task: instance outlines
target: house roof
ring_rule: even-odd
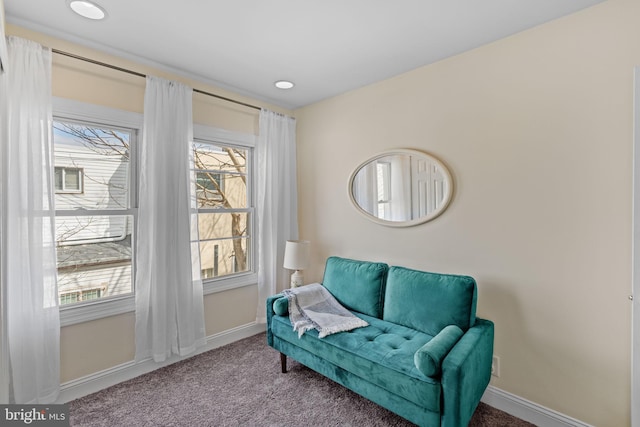
[[[59,271],[103,266],[113,264],[131,261],[131,236],[129,235],[123,240],[108,242],[90,243],[75,245],[58,246],[57,250],[58,266]]]

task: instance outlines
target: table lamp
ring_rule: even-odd
[[[304,281],[302,271],[303,270],[308,267],[309,261],[309,252],[310,242],[302,240],[288,240],[286,243],[284,257],[284,268],[292,270],[295,270],[291,277],[291,287],[294,288],[302,285]]]

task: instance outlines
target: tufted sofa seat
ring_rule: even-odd
[[[426,405],[431,411],[439,412],[440,400],[440,385],[439,381],[425,379],[424,375],[414,365],[414,355],[422,346],[433,338],[427,334],[399,325],[395,325],[373,317],[360,314],[358,316],[367,321],[371,326],[333,335],[322,338],[323,346],[317,346],[318,332],[314,330],[306,332],[314,339],[299,340],[297,332],[293,331],[287,316],[278,316],[274,319],[273,328],[279,337],[310,352],[359,377],[366,378],[372,383],[419,405]],[[430,402],[425,402],[423,396],[431,396]],[[345,357],[345,352],[349,352],[349,357]]]
[[[267,298],[267,342],[280,352],[286,372],[286,355],[388,409],[419,425],[463,427],[467,425],[489,381],[493,348],[493,322],[475,317],[477,293],[475,281],[470,277],[423,272],[384,264],[332,257],[327,260],[323,284],[339,302],[357,316],[368,322],[369,326],[320,338],[315,330],[308,331],[301,337],[294,331],[288,316],[288,300],[280,294]]]

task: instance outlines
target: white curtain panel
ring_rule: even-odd
[[[198,268],[192,268],[191,233],[191,216],[194,212],[191,191],[192,173],[190,163],[192,137],[192,89],[182,84],[150,76],[146,82],[143,135],[140,151],[140,172],[137,253],[136,264],[136,361],[151,357],[157,362],[162,362],[173,354],[184,356],[193,352],[200,346],[205,344],[203,290]]]
[[[4,22],[5,21],[4,12],[3,0],[0,0],[0,75],[6,70],[8,63],[8,59],[7,46],[5,37]]]
[[[1,278],[0,287],[2,338],[0,403],[38,404],[55,402],[59,392],[60,339],[54,223],[53,158],[51,132],[52,118],[51,95],[51,51],[36,43],[12,36],[8,41],[8,63],[12,64],[0,77],[0,206],[2,247],[0,253]]]
[[[261,110],[259,122],[259,134],[256,147],[257,167],[257,207],[259,223],[258,230],[258,304],[256,322],[266,323],[266,312],[265,308],[266,298],[287,287],[289,282],[289,272],[283,268],[284,248],[287,240],[294,240],[298,239],[296,148],[296,123],[294,118],[268,111]]]

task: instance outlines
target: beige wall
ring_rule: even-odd
[[[492,381],[496,387],[593,425],[622,426],[630,424],[630,286],[631,256],[632,106],[633,67],[640,64],[640,1],[611,0],[597,6],[438,63],[296,111],[298,122],[299,196],[300,235],[313,243],[313,264],[304,275],[310,280],[321,280],[324,260],[332,254],[433,271],[473,275],[479,286],[478,314],[496,322],[495,353],[501,357],[501,377]],[[423,150],[436,155],[451,168],[456,184],[454,198],[447,211],[433,222],[406,229],[388,228],[368,221],[351,206],[347,191],[348,176],[363,160],[384,150],[401,147]]]
[[[135,355],[134,334],[135,317],[132,312],[121,315],[65,327],[61,331],[61,382],[65,382],[131,361]],[[54,54],[53,59],[53,95],[104,106],[142,113],[143,109],[145,79]],[[154,75],[183,82],[195,88],[291,115],[291,111],[240,96],[215,87],[108,55],[9,24],[6,35],[15,35],[39,42],[44,45],[142,73]],[[211,335],[254,322],[257,302],[257,289],[255,285],[205,296],[205,322],[207,335]],[[258,134],[258,111],[204,95],[195,93],[193,107],[194,122],[233,131],[251,134]]]

